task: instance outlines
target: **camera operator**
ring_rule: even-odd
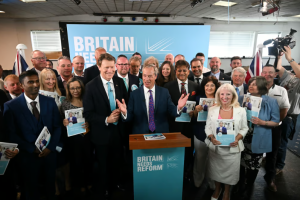
[[[288,139],[292,139],[295,132],[297,119],[300,112],[300,100],[300,66],[296,62],[291,56],[291,49],[289,46],[285,46],[282,54],[278,58],[277,69],[279,70],[278,74],[280,79],[280,85],[287,89],[290,106],[286,118],[282,121],[282,125],[281,142],[279,150],[278,150],[276,166],[276,175],[280,173],[283,169],[285,164],[286,151]],[[295,74],[290,73],[281,65],[282,61],[282,56],[284,53],[286,59],[290,64]]]

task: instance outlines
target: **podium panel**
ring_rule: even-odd
[[[151,140],[146,141],[144,138],[144,134],[130,135],[129,140],[130,149],[133,150],[133,164],[134,196],[134,200],[164,200],[168,199],[177,200],[181,200],[182,198],[184,163],[184,158],[185,148],[190,146],[191,140],[180,133],[162,133],[167,137],[163,140]]]

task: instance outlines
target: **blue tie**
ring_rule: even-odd
[[[123,80],[127,90],[128,92],[128,87],[127,83],[126,78],[123,78]]]
[[[240,92],[238,87],[235,88],[237,93],[238,97],[240,96]]]
[[[111,89],[110,82],[107,82],[108,93],[110,105],[111,111],[112,111],[116,109],[116,105],[114,99],[113,90]],[[117,125],[119,123],[117,122],[113,123],[113,124]]]
[[[150,94],[149,101],[149,130],[152,132],[154,132],[155,128],[154,113],[154,105],[152,93],[152,90],[149,90]]]

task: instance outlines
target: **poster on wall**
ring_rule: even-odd
[[[71,59],[76,55],[80,55],[84,57],[85,61],[85,68],[89,67],[95,64],[94,52],[97,47],[101,47],[105,48],[107,52],[111,54],[116,58],[121,54],[126,55],[129,59],[135,52],[139,52],[142,56],[143,61],[152,55],[158,59],[160,64],[164,61],[165,55],[170,53],[174,55],[180,54],[184,55],[186,60],[189,62],[193,59],[198,52],[204,53],[207,57],[208,53],[210,30],[210,25],[114,25],[92,24],[67,24],[67,29],[69,45],[69,50]],[[203,66],[207,66],[206,60]]]

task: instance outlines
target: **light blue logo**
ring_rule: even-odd
[[[134,84],[131,86],[131,90],[133,91],[139,88],[138,87],[138,86]]]

